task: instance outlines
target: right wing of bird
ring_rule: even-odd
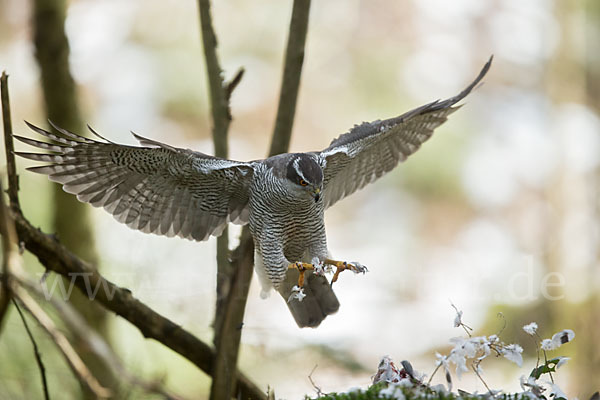
[[[48,175],[51,180],[62,184],[64,190],[77,196],[80,201],[89,203],[96,207],[102,207],[114,216],[118,221],[143,232],[169,236],[177,236],[198,241],[205,240],[211,235],[219,235],[229,221],[245,224],[248,220],[248,190],[254,171],[253,164],[222,159],[185,149],[177,148],[135,135],[143,147],[126,146],[110,142],[89,129],[103,141],[86,138],[53,125],[60,134],[55,134],[27,123],[31,129],[56,143],[48,143],[14,135],[15,138],[27,144],[47,151],[43,153],[15,153],[20,156],[31,160],[47,162],[47,165],[30,167],[31,171]]]

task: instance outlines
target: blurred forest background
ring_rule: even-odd
[[[450,300],[464,311],[464,320],[482,334],[497,333],[505,323],[495,315],[501,311],[507,324],[502,339],[523,344],[526,365],[521,369],[501,359],[482,364],[489,387],[519,391],[518,378],[535,366],[535,347],[520,327],[536,320],[544,338],[563,328],[573,329],[577,336],[565,349],[572,360],[561,370],[557,381],[571,397],[587,398],[599,388],[600,358],[599,180],[600,176],[600,3],[596,0],[454,0],[326,0],[312,3],[305,62],[291,151],[319,150],[356,123],[394,116],[426,102],[454,95],[473,79],[491,53],[496,58],[482,85],[422,149],[398,169],[328,211],[326,218],[330,250],[339,258],[359,261],[371,269],[365,276],[343,275],[336,288],[341,304],[340,311],[314,330],[299,330],[278,295],[261,301],[259,283],[253,279],[243,330],[240,368],[262,386],[272,385],[278,397],[295,399],[314,390],[307,376],[318,365],[311,378],[326,392],[368,385],[382,354],[411,361],[416,370],[430,374],[434,368],[434,353],[448,348],[448,339],[462,333],[451,325],[455,315]],[[86,122],[112,141],[135,144],[129,130],[173,145],[213,153],[208,98],[196,2],[177,0],[73,0],[67,2],[66,29],[81,121],[63,122],[80,131]],[[23,211],[33,223],[50,232],[84,224],[88,232],[64,240],[87,260],[96,258],[105,277],[133,292],[139,299],[205,340],[211,341],[216,279],[215,238],[203,244],[146,235],[121,226],[106,213],[86,205],[81,216],[55,198],[47,178],[22,171],[32,163],[19,160]],[[220,60],[229,79],[241,65],[247,72],[231,98],[230,158],[245,160],[265,157],[276,108],[291,1],[215,0],[212,12],[219,43]],[[33,1],[0,0],[0,68],[9,73],[14,133],[31,137],[22,120],[45,126],[46,111],[34,42]],[[137,330],[119,318],[92,317],[131,369],[147,377],[164,378],[167,386],[191,398],[205,398],[210,379],[184,359],[154,341],[145,341]],[[0,399],[39,398],[38,373],[19,315],[12,311],[0,339]],[[66,398],[80,398],[80,388],[54,347],[37,326],[32,326],[46,363],[50,387],[60,387]],[[457,386],[467,391],[486,390],[470,373]],[[32,256],[26,255],[26,267],[39,278],[44,271]],[[239,231],[236,226],[229,233],[234,245]]]

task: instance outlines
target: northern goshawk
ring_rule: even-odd
[[[92,130],[101,140],[92,140],[54,126],[59,133],[55,134],[29,124],[30,128],[54,142],[48,143],[17,136],[18,140],[48,152],[44,154],[16,153],[22,157],[50,164],[27,169],[46,175],[80,200],[105,209],[119,221],[143,232],[201,241],[220,234],[228,223],[249,224],[255,246],[255,268],[265,293],[274,288],[282,293],[299,327],[317,327],[327,315],[338,311],[339,303],[323,271],[335,268],[334,282],[342,270],[365,271],[360,264],[332,260],[329,255],[324,224],[324,210],[390,171],[420,147],[458,106],[453,106],[470,93],[486,74],[491,64],[491,57],[474,81],[456,96],[424,105],[395,118],[358,125],[336,139],[323,151],[281,154],[261,160],[241,162],[218,158],[190,150],[178,148],[133,134],[143,147],[120,145],[105,139]]]

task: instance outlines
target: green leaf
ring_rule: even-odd
[[[549,359],[545,364],[539,366],[539,367],[533,369],[530,375],[530,376],[536,378],[534,379],[538,379],[545,373],[556,372],[556,365],[560,362],[560,358]]]

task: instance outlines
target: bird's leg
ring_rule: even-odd
[[[340,273],[345,270],[350,270],[356,273],[364,273],[368,271],[367,267],[357,262],[352,262],[338,261],[329,259],[325,259],[323,264],[334,266],[336,270],[332,278],[331,283],[332,284],[337,281]]]
[[[300,288],[302,288],[304,283],[304,279],[305,273],[307,270],[314,270],[315,268],[313,264],[306,263],[300,262],[296,262],[288,265],[288,269],[296,269],[299,271],[298,286]]]

